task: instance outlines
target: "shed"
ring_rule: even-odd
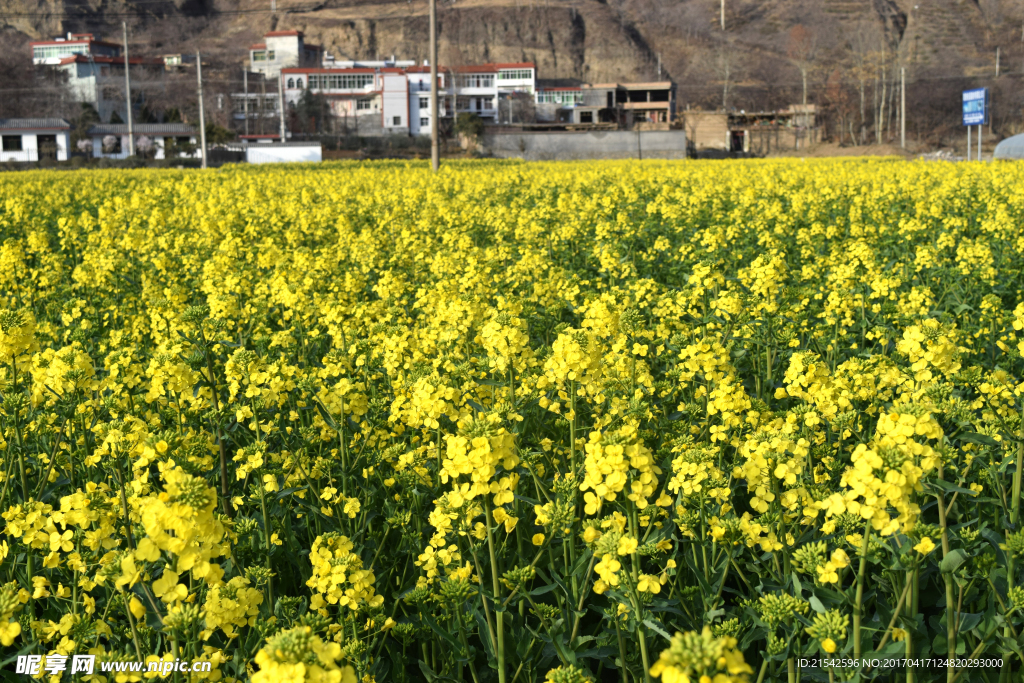
[[[0,161],[19,161],[23,162],[38,161],[42,159],[67,160],[70,146],[70,122],[59,118],[26,118],[24,119],[0,119]]]
[[[152,145],[151,152],[154,159],[162,159],[172,156],[179,158],[199,158],[201,154],[198,148],[197,131],[196,127],[181,123],[159,123],[155,124],[135,124],[132,128],[132,136],[135,140],[137,154],[140,150],[140,142],[145,143],[144,138]],[[88,135],[92,142],[91,152],[94,157],[100,157],[122,159],[128,156],[129,149],[127,124],[96,124],[89,129]]]

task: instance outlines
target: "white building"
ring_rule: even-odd
[[[0,162],[11,161],[38,161],[42,159],[67,160],[70,146],[70,133],[71,125],[64,119],[0,119]]]
[[[103,121],[109,121],[115,112],[122,121],[127,119],[127,110],[125,97],[124,58],[105,57],[88,55],[73,55],[62,59],[52,67],[66,74],[68,86],[76,101],[92,104]],[[130,57],[129,62],[133,77],[142,76],[144,71],[157,76],[164,74],[163,60],[140,57]]]
[[[425,135],[430,133],[430,70],[428,65],[416,66],[413,62],[394,59],[376,61],[338,60],[326,55],[319,66],[284,67],[280,69],[286,107],[295,108],[306,92],[323,97],[327,104],[326,114],[345,131],[363,135],[386,133]],[[439,91],[439,117],[448,119],[456,113],[472,113],[496,123],[499,115],[499,100],[519,92],[532,98],[536,90],[536,66],[532,63],[501,63],[438,69]],[[246,96],[235,93],[235,117],[244,119],[240,106]],[[250,93],[250,107],[255,96]]]
[[[430,70],[429,66],[413,66],[405,69],[406,76],[409,86],[410,128],[409,132],[413,135],[429,135],[431,110],[430,105],[431,91]],[[443,119],[449,116],[451,97],[450,86],[444,72],[439,70],[438,74],[439,96],[439,117]]]
[[[522,93],[533,96],[536,90],[536,65],[532,63],[489,63],[491,64],[461,66],[454,69],[455,75],[456,99],[455,104],[456,114],[463,113],[475,114],[486,121],[494,123],[499,123],[499,100],[515,93]]]
[[[249,70],[261,74],[268,78],[277,78],[283,69],[319,65],[321,50],[319,46],[306,44],[300,30],[270,31],[264,35],[264,43],[250,46]]]
[[[60,37],[47,41],[33,41],[30,45],[33,51],[33,65],[55,65],[60,63],[63,58],[77,55],[114,58],[122,55],[122,45],[102,41],[93,34],[78,34],[68,33],[66,37]]]
[[[47,41],[36,41],[31,43],[34,64],[48,66],[65,75],[70,92],[77,102],[92,104],[103,121],[109,121],[115,112],[122,121],[127,118],[124,82],[125,65],[121,45],[100,40],[93,34],[70,34],[65,37]],[[164,58],[154,59],[135,55],[128,60],[133,79],[147,75],[161,78],[167,66]],[[140,89],[135,95],[144,95]]]
[[[169,149],[174,156],[181,158],[200,158],[198,135],[195,126],[179,123],[164,123],[160,124],[135,124],[132,128],[132,135],[135,139],[137,152],[139,149],[139,141],[145,136],[153,145],[152,158],[159,159],[167,158]],[[92,141],[92,156],[97,157],[123,159],[128,157],[129,149],[127,124],[96,124],[89,129],[88,134]]]
[[[409,133],[410,121],[409,96],[409,84],[404,70],[397,67],[360,68],[285,68],[281,73],[284,80],[284,95],[286,106],[294,107],[299,104],[304,92],[323,96],[327,104],[330,116],[340,121],[345,128],[361,134],[392,133]]]

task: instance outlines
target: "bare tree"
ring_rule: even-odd
[[[787,56],[800,72],[802,83],[802,104],[807,106],[808,76],[814,66],[817,55],[817,43],[815,35],[803,24],[798,24],[789,31],[787,47]]]
[[[881,34],[876,25],[862,22],[851,31],[848,43],[849,70],[858,86],[859,102],[859,133],[856,137],[857,144],[865,144],[867,140],[867,132],[868,120],[866,108],[866,87],[869,81],[874,78],[878,68],[879,58],[877,48]]]

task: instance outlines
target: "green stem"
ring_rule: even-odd
[[[856,592],[856,599],[853,616],[854,648],[854,658],[858,663],[858,667],[862,651],[861,632],[862,606],[864,587],[866,576],[866,571],[867,559],[871,527],[870,522],[865,525],[865,529],[858,572],[858,580]]]
[[[498,567],[493,534],[493,521],[490,500],[485,497],[486,525],[488,548],[490,558],[493,590],[495,606],[498,670],[499,683],[506,683],[504,636],[504,609],[497,606],[501,598],[501,587],[499,577],[500,573]]]

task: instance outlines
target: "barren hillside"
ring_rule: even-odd
[[[908,81],[917,84],[957,84],[959,79],[993,79],[998,46],[1002,75],[1024,73],[1024,0],[725,0],[725,31],[721,28],[719,0],[439,0],[440,58],[445,65],[486,61],[535,61],[541,78],[572,78],[597,81],[654,78],[660,72],[678,81],[681,105],[761,108],[783,105],[801,97],[802,67],[807,76],[810,99],[825,101],[830,80],[852,87],[856,100],[864,93],[865,108],[874,109],[884,83],[891,93],[896,64],[906,65]],[[276,13],[270,13],[270,0],[0,0],[0,34],[7,49],[21,50],[28,40],[67,32],[94,31],[119,40],[121,20],[128,20],[134,48],[157,54],[200,49],[223,74],[239,72],[247,46],[269,29],[301,29],[309,41],[322,44],[338,58],[395,56],[423,61],[427,54],[427,0],[278,0]]]

